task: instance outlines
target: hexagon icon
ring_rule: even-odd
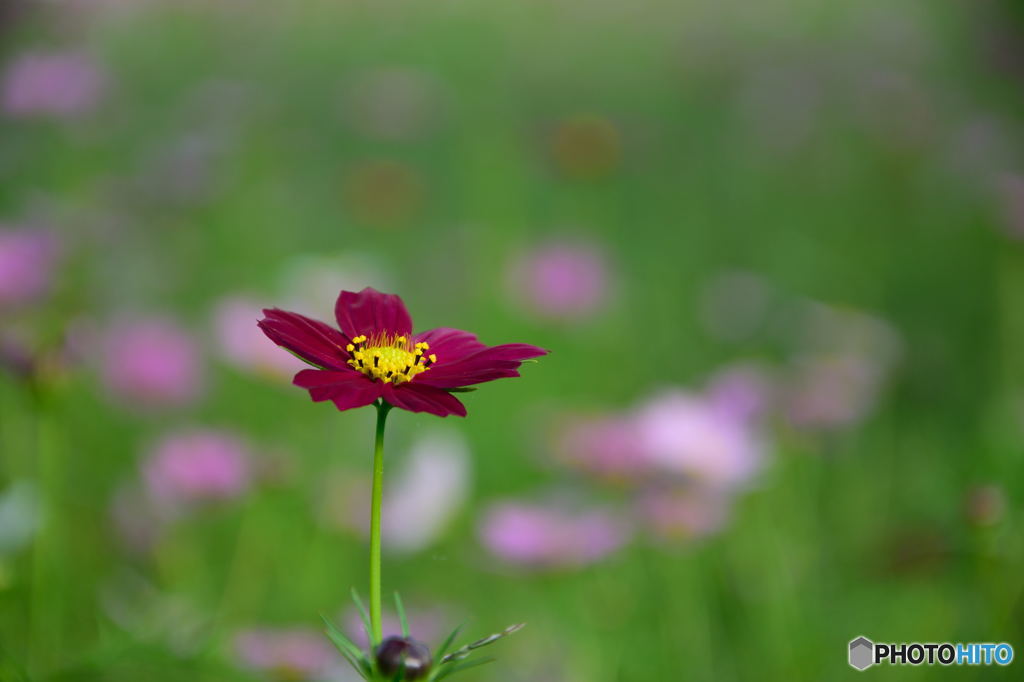
[[[873,665],[873,642],[862,636],[861,636],[849,642],[849,664],[858,670],[862,671]]]

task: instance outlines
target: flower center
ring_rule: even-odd
[[[429,344],[422,342],[412,345],[405,336],[393,336],[386,333],[369,338],[363,335],[355,337],[346,347],[351,357],[347,364],[372,379],[397,384],[409,381],[418,374],[428,370],[437,359],[436,354],[424,355],[429,348]]]

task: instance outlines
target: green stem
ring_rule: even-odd
[[[370,551],[370,617],[374,645],[382,640],[381,557],[381,521],[383,474],[383,445],[386,417],[392,406],[382,400],[377,406],[377,416],[371,508]]]

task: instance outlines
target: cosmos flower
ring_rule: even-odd
[[[290,680],[318,679],[330,671],[338,662],[339,658],[329,643],[314,629],[297,627],[293,628],[257,628],[240,631],[234,638],[234,648],[240,663],[248,668],[265,672],[279,679]]]
[[[629,540],[630,532],[626,525],[609,513],[596,509],[575,513],[551,506],[507,502],[494,505],[485,516],[479,530],[482,542],[495,556],[509,563],[546,567],[568,567],[585,565],[599,560],[619,549]]]
[[[695,485],[676,488],[654,488],[646,491],[636,499],[634,512],[638,518],[654,535],[666,540],[690,540],[711,535],[721,530],[728,520],[732,502],[732,493],[706,486]]]
[[[0,308],[17,306],[34,301],[45,295],[50,288],[59,251],[56,239],[51,233],[35,229],[6,229],[7,226],[0,225]]]
[[[159,317],[121,321],[112,327],[104,341],[102,368],[103,379],[110,393],[119,400],[134,407],[168,407],[186,405],[199,396],[202,388],[200,351],[197,344],[187,332],[171,319]]]
[[[13,334],[0,333],[0,371],[4,371],[21,380],[29,380],[37,373],[37,359],[34,352],[24,340]]]
[[[3,83],[2,100],[3,109],[11,116],[20,117],[40,116],[66,119],[89,113],[96,108],[106,87],[106,76],[89,56],[77,53],[33,53],[24,55],[10,65]]]
[[[112,526],[125,549],[135,554],[147,554],[159,544],[170,524],[187,514],[204,506],[235,499],[248,490],[256,473],[257,462],[246,443],[233,432],[208,429],[191,429],[167,434],[146,451],[139,467],[139,476],[120,485],[112,496],[109,510]]]
[[[838,308],[822,304],[811,304],[805,314],[798,342],[798,351],[792,362],[792,375],[784,389],[785,412],[790,422],[800,429],[812,432],[838,431],[857,424],[868,416],[881,397],[892,370],[902,356],[902,340],[897,330],[884,320],[859,311]]]
[[[438,328],[413,335],[411,318],[401,298],[367,287],[360,292],[342,291],[337,300],[335,312],[340,331],[322,322],[278,309],[266,309],[258,326],[275,342],[317,368],[302,370],[292,382],[308,391],[315,402],[331,400],[339,410],[357,408],[382,400],[390,405],[414,412],[426,412],[442,417],[450,415],[466,416],[465,406],[451,393],[461,388],[501,378],[519,376],[517,369],[524,360],[544,355],[548,351],[528,344],[508,344],[491,347],[484,345],[472,333],[450,328]]]
[[[245,296],[233,296],[222,299],[216,306],[213,317],[216,337],[224,360],[241,369],[276,378],[285,379],[303,367],[303,363],[293,356],[281,353],[272,343],[253,326],[253,321],[259,318],[260,306]]]
[[[729,489],[741,486],[750,480],[762,465],[763,447],[756,432],[745,420],[723,411],[712,401],[701,395],[671,388],[655,395],[639,409],[636,416],[641,437],[649,461],[665,472],[679,474],[715,488]]]
[[[717,373],[702,392],[674,388],[659,390],[633,409],[599,415],[570,418],[557,430],[555,448],[563,462],[585,473],[616,482],[629,483],[664,482],[667,477],[722,490],[743,488],[763,466],[765,447],[760,427],[760,417],[768,399],[767,379],[755,367],[734,366]]]
[[[445,529],[466,498],[469,487],[469,451],[464,438],[456,430],[435,430],[417,439],[403,468],[385,496],[383,508],[384,545],[390,549],[407,553],[420,551],[436,540]]]
[[[561,460],[573,467],[603,479],[618,481],[629,480],[650,475],[650,468],[647,455],[643,448],[641,434],[635,419],[629,414],[617,414],[570,417],[557,434],[555,448]]]
[[[711,377],[703,394],[721,414],[730,416],[742,422],[753,424],[768,412],[771,405],[777,398],[776,380],[774,376],[767,368],[753,364],[739,364],[724,368]]]
[[[885,377],[884,368],[874,358],[856,353],[842,353],[832,357],[820,356],[799,359],[797,363],[789,390],[787,416],[795,426],[811,430],[834,430],[859,423],[869,414],[881,390]]]
[[[667,542],[691,541],[717,533],[726,527],[735,498],[753,484],[766,463],[769,445],[763,427],[763,417],[776,397],[775,377],[760,366],[743,364],[722,368],[698,391],[675,388],[660,389],[634,408],[604,414],[569,418],[556,432],[555,450],[563,461],[577,471],[615,485],[629,494],[629,506],[635,526]],[[531,537],[522,529],[524,543]]]
[[[170,435],[158,443],[143,463],[142,474],[147,493],[158,508],[173,510],[192,503],[215,502],[236,498],[248,489],[252,475],[252,456],[247,446],[232,433],[213,430],[192,430]]]
[[[555,321],[578,321],[592,316],[603,308],[607,302],[611,288],[609,268],[606,256],[599,246],[590,242],[565,240],[548,242],[522,254],[510,263],[506,277],[506,284],[510,298],[522,308],[539,318]]]

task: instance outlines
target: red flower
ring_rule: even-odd
[[[335,307],[335,314],[340,330],[302,315],[277,309],[266,309],[259,326],[270,339],[317,368],[301,370],[292,383],[308,390],[314,401],[331,400],[340,411],[361,407],[382,399],[393,406],[415,412],[426,412],[443,417],[451,414],[466,416],[466,407],[450,392],[468,386],[501,378],[519,376],[518,368],[522,361],[547,354],[546,350],[527,344],[508,344],[490,347],[479,342],[474,334],[451,328],[438,328],[413,335],[411,318],[400,296],[381,293],[368,287],[360,292],[341,291]]]

